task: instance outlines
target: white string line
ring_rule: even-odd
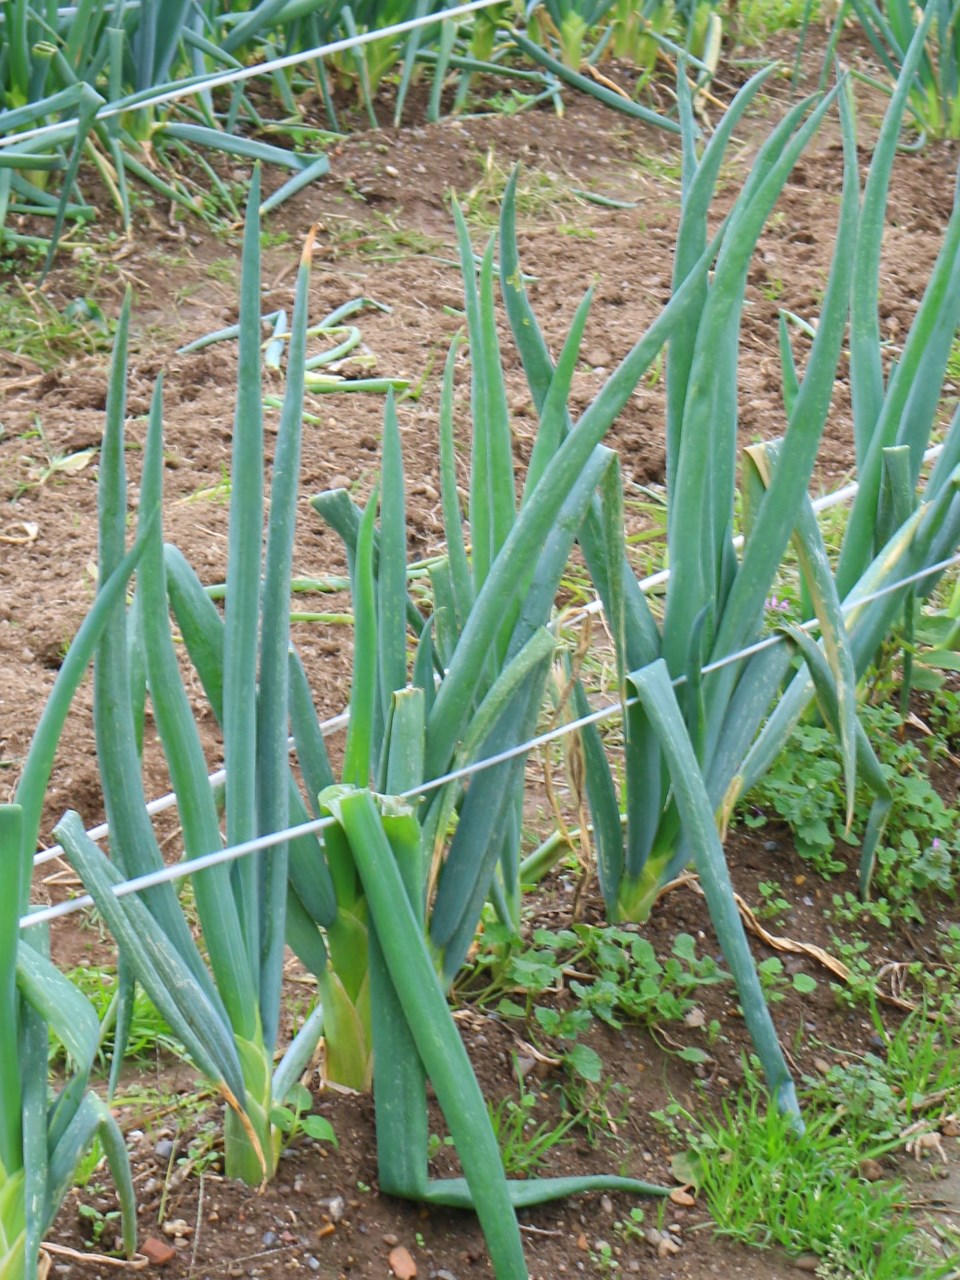
[[[148,802],[145,806],[146,813],[151,817],[177,806],[177,796],[174,791]],[[349,724],[349,711],[345,711],[319,724],[322,737],[327,737]],[[34,868],[38,867],[63,856],[63,849],[59,844],[41,850],[36,853],[33,860]],[[109,824],[105,822],[86,831],[87,836],[95,841],[99,841],[109,834]],[[226,781],[226,769],[220,768],[208,776],[207,781],[212,790]],[[292,750],[296,744],[291,737],[288,741],[288,749]]]
[[[854,481],[843,487],[814,500],[812,506],[816,513],[842,504],[855,496],[859,490],[859,482]],[[176,794],[171,792],[146,804],[146,812],[151,816],[177,806]],[[325,738],[349,723],[349,709],[319,725],[322,733]],[[638,584],[640,590],[645,593],[669,580],[671,570],[668,568],[640,580]],[[33,865],[37,867],[62,856],[63,851],[59,844],[40,851],[34,856]],[[595,614],[601,611],[602,601],[595,600],[572,615],[567,616],[567,625],[573,619]],[[86,831],[89,837],[97,842],[109,834],[109,828],[107,822]],[[934,460],[943,452],[943,443],[929,447],[922,457],[925,463]],[[208,782],[212,789],[226,780],[226,773],[223,768],[209,775]],[[733,540],[734,549],[739,549],[744,544],[744,535],[737,535]],[[289,746],[293,749],[293,739],[289,739]]]
[[[155,106],[193,96],[200,92],[251,79],[390,36],[467,15],[502,2],[502,0],[472,0],[453,8],[341,39],[304,51],[279,57],[266,62],[221,73],[192,78],[166,91],[131,102],[125,99],[116,104],[107,104],[96,112],[93,123],[123,114],[129,110]],[[79,118],[73,118],[0,137],[0,148],[47,136],[79,125]]]
[[[113,896],[119,898],[165,883],[177,881],[198,872],[322,830],[336,821],[328,817],[300,824],[185,861],[179,862],[122,882],[112,887]],[[616,716],[640,701],[637,696],[624,701],[608,704],[576,720],[567,722],[528,741],[428,781],[399,794],[401,799],[416,799],[446,785],[527,754],[532,750],[585,727]],[[959,553],[842,605],[841,612],[848,613],[960,563]],[[32,913],[20,919],[20,928],[26,928],[66,916],[95,905],[89,894]],[[700,675],[707,675],[787,640],[788,636],[780,632],[703,667]],[[818,619],[811,619],[800,625],[804,631],[818,627]],[[686,682],[686,675],[672,680],[672,687],[677,688]]]

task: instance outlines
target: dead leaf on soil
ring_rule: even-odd
[[[698,1186],[699,1161],[691,1151],[685,1151],[673,1155],[670,1159],[670,1168],[672,1174],[681,1186],[678,1190]]]
[[[14,522],[3,530],[0,534],[0,542],[8,544],[26,544],[35,541],[39,534],[39,525],[33,522]]]

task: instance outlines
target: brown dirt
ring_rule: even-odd
[[[455,190],[469,208],[476,245],[482,245],[496,205],[487,179],[522,161],[521,257],[544,333],[556,352],[584,289],[596,288],[571,404],[581,410],[668,297],[679,198],[673,141],[570,94],[562,121],[548,111],[354,135],[336,149],[328,178],[287,205],[268,223],[277,243],[265,253],[264,309],[290,306],[298,242],[314,220],[320,227],[311,303],[316,317],[362,293],[390,306],[390,313],[364,312],[358,322],[377,373],[424,381],[421,396],[399,407],[408,477],[411,555],[437,551],[442,536],[436,462],[439,373],[463,303],[447,194]],[[322,1276],[387,1277],[389,1250],[398,1241],[415,1255],[421,1276],[461,1280],[490,1273],[481,1237],[472,1218],[399,1203],[378,1195],[371,1102],[327,1094],[318,1103],[338,1131],[340,1150],[295,1143],[276,1183],[259,1196],[225,1182],[216,1171],[168,1178],[197,1123],[188,1115],[125,1114],[140,1191],[142,1236],[162,1235],[160,1219],[186,1223],[170,1276],[270,1275],[315,1269]],[[70,355],[45,370],[27,358],[0,354],[0,535],[33,537],[0,545],[0,797],[9,796],[64,650],[93,599],[97,469],[44,471],[59,458],[99,446],[106,388],[106,355]],[[167,432],[166,529],[206,582],[223,581],[228,507],[215,489],[229,463],[236,353],[230,342],[187,356],[177,346],[236,320],[236,244],[144,208],[132,243],[63,259],[44,290],[56,307],[87,294],[115,319],[125,286],[133,286],[135,331],[129,388],[129,465],[134,505],[148,399],[156,375],[164,371]],[[799,163],[760,244],[751,274],[743,336],[741,430],[744,443],[783,431],[775,326],[778,307],[814,314],[830,257],[841,173],[836,131],[827,127]],[[645,1241],[624,1242],[612,1229],[632,1205],[618,1196],[574,1201],[523,1215],[531,1275],[599,1274],[590,1254],[599,1238],[618,1245],[623,1273],[659,1278],[785,1280],[796,1273],[787,1259],[728,1246],[705,1230],[704,1210],[668,1205],[663,1225],[679,1227],[680,1253],[661,1261]],[[645,1178],[669,1181],[670,1146],[649,1115],[673,1096],[694,1101],[695,1072],[645,1029],[593,1033],[610,1081],[617,1132],[595,1149],[582,1137],[555,1152],[546,1172],[598,1172],[618,1167]],[[341,547],[305,504],[309,494],[343,483],[364,498],[378,469],[381,398],[338,394],[309,404],[323,425],[306,427],[295,573],[306,576],[343,572]],[[895,341],[906,334],[951,207],[956,148],[933,146],[897,161],[882,278],[885,335]],[[808,1073],[818,1044],[853,1053],[869,1045],[873,1027],[866,1015],[839,1009],[823,980],[813,999],[787,998],[775,1011],[782,1038]],[[662,388],[644,382],[610,435],[622,458],[628,498],[641,499],[664,478]],[[70,806],[92,825],[101,812],[87,684],[63,739],[48,799],[45,831]],[[295,635],[321,714],[336,714],[347,703],[351,632],[341,625],[298,624]],[[730,865],[747,900],[756,903],[758,877],[791,883],[806,871],[781,836],[736,835],[730,843]],[[518,1041],[510,1026],[474,1010],[461,1023],[481,1080],[491,1098],[502,1096]],[[842,368],[816,477],[823,491],[845,482],[853,466],[848,385]],[[715,208],[721,218],[787,93],[777,84],[740,130]],[[727,995],[712,992],[703,1004],[730,1037],[716,1049],[705,1089],[719,1103],[739,1078],[743,1041]],[[660,952],[684,929],[716,949],[700,900],[682,889],[670,894],[647,930]],[[526,461],[536,425],[518,361],[503,332],[517,461]],[[821,909],[830,891],[817,885],[782,927],[793,936],[829,944]],[[76,1216],[79,1202],[110,1208],[111,1198],[87,1187],[67,1201],[55,1239],[82,1248],[90,1226]],[[55,930],[55,953],[64,964],[105,952],[98,936],[69,925]],[[167,790],[166,772],[147,727],[146,789],[151,796]],[[155,1083],[192,1093],[191,1074],[162,1061]],[[604,209],[570,194],[573,187],[636,203],[633,209]],[[553,924],[569,914],[569,898],[561,893],[532,907]],[[58,898],[71,887],[62,870],[37,886],[37,898]],[[859,89],[864,137],[875,129],[876,101]],[[876,947],[902,958],[905,940],[877,933]],[[348,610],[347,598],[308,597],[310,608]],[[458,379],[457,419],[468,418],[468,378]],[[934,945],[931,928],[909,940],[918,955]],[[218,765],[216,732],[206,723],[210,767]],[[82,1269],[65,1257],[55,1260],[59,1275]],[[559,1104],[548,1080],[543,1115]],[[155,1154],[164,1139],[177,1143],[172,1157]]]

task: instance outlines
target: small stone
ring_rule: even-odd
[[[140,1251],[148,1260],[149,1265],[156,1266],[166,1266],[176,1255],[176,1250],[167,1242],[154,1237],[149,1237],[142,1241],[139,1247]]]
[[[884,1171],[880,1163],[875,1159],[867,1157],[862,1160],[859,1165],[859,1173],[862,1178],[869,1182],[876,1182],[884,1179]]]
[[[600,1197],[600,1207],[602,1212],[607,1215],[612,1215],[614,1209],[612,1201],[608,1195],[605,1194]]]
[[[331,1222],[336,1223],[340,1222],[344,1217],[346,1210],[346,1202],[342,1196],[334,1196],[320,1202],[321,1208],[325,1211]]]
[[[162,1138],[154,1145],[154,1153],[160,1160],[168,1160],[173,1150],[173,1141],[168,1138]]]
[[[805,1254],[797,1257],[792,1260],[791,1265],[793,1269],[808,1272],[816,1272],[820,1265],[821,1260],[817,1254]]]
[[[162,1228],[165,1235],[178,1239],[192,1234],[194,1228],[183,1219],[172,1219],[164,1222]]]
[[[384,165],[384,171],[386,175],[392,178],[399,178],[399,172],[393,165]]]
[[[780,843],[775,840],[768,840],[764,842],[763,847],[764,851],[770,853],[777,852],[780,848]]]
[[[674,1255],[680,1251],[680,1245],[669,1235],[663,1234],[657,1248],[657,1256],[661,1259]]]
[[[278,1239],[277,1233],[271,1230],[267,1230],[262,1237],[262,1244],[266,1247],[274,1246]]]
[[[417,1267],[409,1251],[404,1246],[400,1245],[391,1250],[388,1256],[388,1261],[391,1271],[398,1280],[414,1280],[417,1275]]]
[[[399,1243],[399,1238],[393,1233],[387,1233],[382,1236],[383,1243],[389,1247],[396,1247]]]
[[[318,1272],[320,1269],[320,1264],[316,1257],[312,1255],[307,1255],[305,1261],[307,1266],[311,1271]]]

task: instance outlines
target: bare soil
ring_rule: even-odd
[[[300,240],[312,222],[319,225],[311,301],[316,318],[362,294],[390,307],[361,313],[362,350],[378,375],[407,378],[422,391],[399,405],[408,481],[410,555],[437,553],[442,536],[437,469],[439,374],[463,307],[449,196],[463,200],[479,249],[492,225],[503,176],[522,162],[520,248],[534,306],[553,350],[558,350],[580,297],[592,285],[594,300],[572,396],[574,410],[584,408],[668,297],[679,203],[678,152],[674,140],[571,94],[562,120],[546,109],[354,134],[332,153],[330,174],[270,218],[263,309],[290,307]],[[287,1152],[277,1182],[259,1195],[225,1181],[215,1166],[178,1165],[201,1121],[193,1110],[123,1109],[141,1198],[141,1234],[166,1239],[164,1224],[178,1223],[171,1277],[211,1277],[313,1272],[326,1277],[387,1277],[392,1247],[409,1248],[421,1276],[460,1280],[491,1274],[481,1235],[470,1215],[429,1210],[378,1194],[372,1101],[328,1092],[317,1097],[339,1136],[339,1150],[300,1140]],[[101,442],[108,355],[70,353],[52,363],[0,352],[0,798],[11,796],[34,728],[67,646],[94,597],[96,551],[96,456],[75,461]],[[222,481],[229,467],[237,351],[229,341],[189,355],[178,347],[237,319],[237,237],[218,237],[145,205],[132,240],[64,254],[43,292],[58,309],[85,295],[115,320],[125,288],[135,291],[127,459],[134,507],[148,402],[156,376],[164,373],[167,453],[165,530],[208,584],[224,578],[228,510]],[[830,260],[842,173],[838,137],[826,126],[797,166],[762,238],[751,273],[742,339],[740,430],[744,444],[784,430],[775,321],[780,308],[815,317]],[[649,1243],[614,1231],[633,1205],[616,1195],[582,1199],[522,1214],[532,1276],[598,1275],[597,1240],[616,1246],[622,1273],[653,1278],[789,1280],[799,1263],[772,1252],[754,1253],[714,1238],[702,1205],[648,1207],[645,1224],[674,1232],[680,1251],[663,1259]],[[672,1185],[670,1142],[649,1115],[675,1097],[698,1108],[697,1071],[676,1056],[696,1032],[594,1031],[604,1067],[611,1127],[595,1146],[586,1131],[550,1154],[544,1173],[620,1171]],[[305,577],[343,573],[342,548],[306,504],[312,493],[344,484],[363,500],[378,471],[382,397],[340,394],[311,398],[303,443],[302,496],[294,572]],[[896,343],[910,325],[952,205],[957,148],[935,144],[897,161],[890,198],[882,282],[884,335]],[[854,888],[853,871],[832,887],[815,882],[782,831],[734,832],[727,849],[738,890],[756,905],[760,878],[807,888],[780,931],[829,947],[823,909],[834,889]],[[803,962],[821,983],[812,997],[787,996],[774,1016],[801,1075],[816,1071],[815,1059],[864,1051],[876,1032],[868,1016],[839,1006],[824,973]],[[610,436],[622,459],[631,521],[641,528],[641,504],[664,478],[662,388],[650,378],[637,390]],[[69,806],[90,826],[102,817],[87,683],[65,733],[48,797],[45,832]],[[298,623],[294,635],[322,714],[338,714],[349,696],[351,631],[344,624]],[[494,1101],[511,1088],[512,1057],[528,1052],[515,1028],[481,1008],[463,1005],[460,1025],[486,1093]],[[725,987],[704,996],[704,1013],[722,1020],[725,1034],[700,1082],[718,1106],[740,1080],[745,1038]],[[716,202],[716,220],[726,212],[789,90],[778,81],[739,130]],[[691,932],[708,952],[718,951],[701,900],[687,888],[668,894],[644,931],[665,956],[678,932]],[[842,366],[816,476],[823,492],[850,478],[853,456],[847,379]],[[924,931],[875,932],[875,956],[935,960],[936,926],[960,919],[955,902],[932,904]],[[527,460],[536,423],[518,359],[503,331],[517,464]],[[88,1251],[92,1231],[78,1204],[112,1208],[112,1191],[88,1187],[71,1194],[52,1243]],[[64,965],[109,954],[94,926],[55,928],[54,954]],[[165,1059],[133,1073],[139,1085],[193,1097],[197,1085],[189,1069]],[[572,886],[560,882],[530,901],[531,925],[569,920]],[[169,782],[148,722],[144,772],[148,796],[165,793]],[[857,87],[864,168],[881,108],[876,97]],[[36,882],[36,900],[56,900],[77,887],[56,863]],[[105,1265],[64,1255],[54,1259],[57,1274],[111,1274]],[[304,596],[304,608],[348,613],[348,595]],[[463,354],[457,392],[458,422],[469,421],[469,381]],[[559,1094],[544,1080],[543,1118],[557,1113]],[[219,765],[216,726],[206,717],[210,767]],[[600,207],[575,193],[591,191],[632,205]],[[32,279],[10,277],[4,289],[34,297]],[[943,776],[944,794],[956,795],[956,776]]]

